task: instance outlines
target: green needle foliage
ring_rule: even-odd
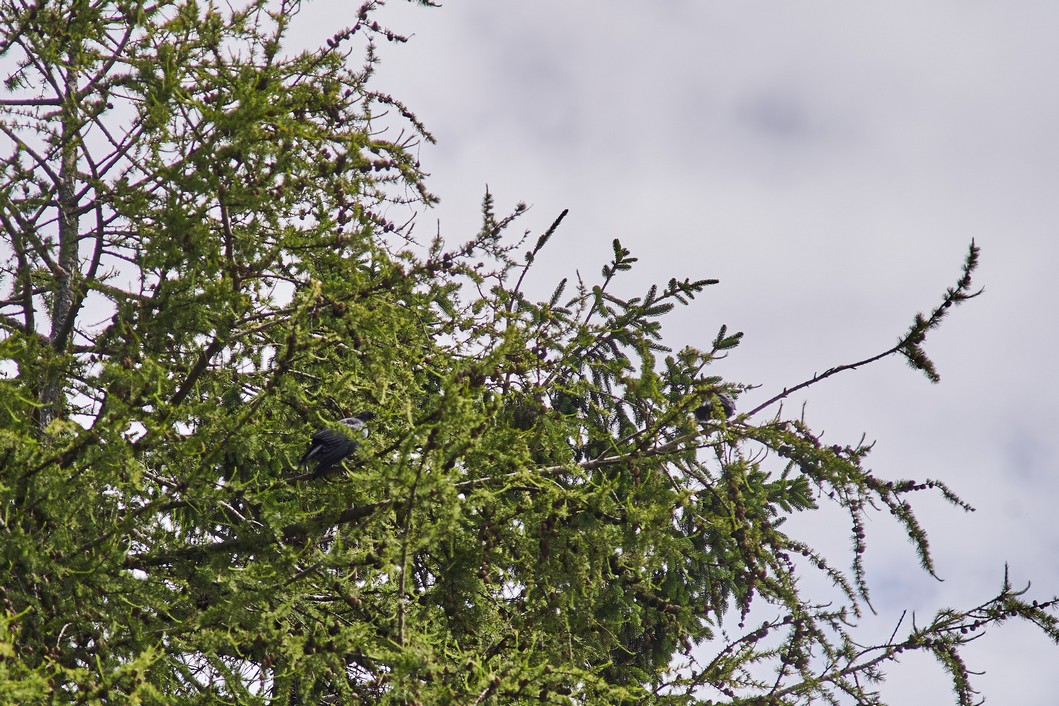
[[[286,46],[298,2],[201,3],[187,0],[0,0],[0,52],[6,87],[0,107],[0,374],[0,703],[159,704],[693,704],[877,703],[884,667],[909,650],[933,654],[952,677],[958,704],[976,699],[960,648],[991,625],[1018,617],[1059,638],[1052,602],[1031,602],[1005,578],[998,594],[977,607],[942,611],[930,621],[899,626],[887,642],[858,640],[857,619],[870,604],[862,558],[868,517],[889,510],[894,530],[909,534],[924,570],[933,570],[926,534],[910,504],[915,493],[933,492],[966,509],[955,493],[936,481],[884,481],[865,466],[868,444],[826,445],[802,421],[760,415],[794,390],[893,354],[937,380],[923,338],[956,305],[970,298],[978,250],[971,245],[957,284],[887,352],[825,372],[729,419],[719,395],[738,397],[746,387],[709,375],[709,364],[736,349],[741,337],[722,326],[711,343],[673,353],[662,342],[661,320],[716,281],[676,279],[624,300],[615,285],[637,260],[618,241],[599,278],[559,282],[544,302],[521,290],[537,255],[559,231],[562,216],[530,246],[507,232],[525,207],[501,217],[487,194],[481,231],[459,247],[413,238],[414,209],[432,204],[414,149],[431,135],[401,103],[371,87],[375,42],[403,40],[374,21],[370,2],[319,49],[297,53]],[[296,464],[311,433],[364,409],[375,413],[371,435],[335,472],[311,481]],[[829,507],[846,513],[853,552],[836,562],[785,530],[787,517]],[[834,592],[807,593],[799,578],[825,576]]]

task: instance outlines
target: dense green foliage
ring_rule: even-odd
[[[507,234],[523,207],[498,217],[487,194],[481,231],[462,246],[416,242],[408,213],[433,201],[412,151],[429,134],[402,104],[368,86],[374,64],[371,41],[402,41],[372,21],[370,3],[322,48],[295,55],[284,44],[297,3],[252,2],[234,11],[188,0],[2,0],[0,36],[7,87],[0,114],[0,286],[0,687],[0,703],[198,704],[213,703],[724,703],[793,704],[833,698],[871,705],[882,667],[907,649],[932,652],[952,675],[960,704],[974,698],[958,648],[988,624],[1020,616],[1059,636],[1047,605],[1026,602],[1009,586],[976,609],[947,611],[876,646],[856,643],[856,619],[869,598],[862,565],[864,517],[878,507],[888,510],[931,570],[927,540],[907,498],[923,490],[963,503],[936,481],[884,482],[863,465],[868,446],[823,445],[801,421],[757,418],[784,395],[728,419],[716,394],[739,396],[743,387],[709,375],[709,364],[736,347],[741,337],[721,327],[711,345],[673,353],[662,345],[660,319],[715,282],[675,280],[627,300],[613,295],[614,284],[636,261],[618,242],[598,281],[559,282],[547,302],[522,293],[524,275],[561,225],[526,243]],[[338,472],[309,482],[295,463],[312,431],[364,409],[376,413],[371,436]],[[847,571],[784,531],[784,519],[827,503],[845,511],[854,549]],[[888,351],[937,378],[920,344],[953,306],[970,298],[977,251],[972,245],[957,284]],[[810,571],[827,576],[835,593],[803,596],[797,578]]]

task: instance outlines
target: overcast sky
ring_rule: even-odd
[[[743,410],[829,366],[857,360],[887,348],[954,283],[972,237],[984,251],[976,280],[987,293],[957,310],[925,344],[943,378],[935,387],[896,358],[824,383],[788,404],[832,443],[854,443],[865,433],[878,442],[870,464],[880,477],[942,478],[979,510],[969,515],[926,496],[915,505],[931,535],[942,583],[923,575],[905,537],[884,513],[868,525],[868,562],[880,629],[886,634],[906,606],[923,618],[944,606],[965,607],[995,595],[1007,560],[1014,583],[1034,582],[1033,598],[1046,599],[1059,592],[1059,493],[1055,361],[1059,332],[1055,313],[1059,215],[1059,4],[1051,0],[790,3],[679,1],[586,3],[573,0],[485,0],[425,9],[393,1],[377,16],[396,31],[413,35],[410,44],[383,48],[377,87],[408,103],[440,141],[420,153],[442,205],[420,216],[420,233],[439,229],[454,244],[477,230],[480,199],[487,183],[503,211],[522,199],[533,206],[522,225],[540,233],[564,207],[571,213],[537,268],[534,285],[544,292],[577,269],[594,278],[617,236],[642,259],[626,291],[632,293],[673,276],[722,279],[689,309],[671,315],[668,342],[706,347],[721,323],[745,333],[744,344],[713,370],[730,380],[762,386],[740,400]],[[972,667],[990,669],[977,683],[990,703],[1053,706],[1059,698],[1054,672],[1059,650],[1025,626],[993,631],[966,652]],[[901,704],[948,703],[952,695],[939,667],[924,657],[893,668],[886,694]],[[327,36],[354,19],[355,6],[322,0],[306,6],[302,22]],[[826,529],[807,522],[806,536],[835,538],[833,559],[847,548],[846,523]]]

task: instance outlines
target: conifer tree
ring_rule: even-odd
[[[538,302],[521,288],[540,251],[561,234],[562,213],[542,235],[519,238],[509,231],[526,207],[501,216],[487,193],[480,231],[461,243],[417,239],[412,213],[434,202],[414,152],[431,134],[401,102],[374,88],[375,42],[404,40],[375,21],[370,1],[321,47],[298,54],[287,47],[298,2],[260,0],[225,6],[191,0],[0,0],[0,47],[6,83],[0,105],[0,373],[0,702],[123,704],[881,703],[876,691],[886,665],[911,650],[932,654],[952,677],[958,704],[976,700],[961,648],[989,625],[1027,619],[1057,640],[1054,600],[1034,602],[1005,577],[997,596],[899,629],[881,645],[858,641],[857,619],[869,605],[863,523],[880,510],[911,538],[923,570],[934,571],[926,533],[912,504],[925,491],[967,508],[952,490],[933,480],[884,481],[865,464],[868,444],[824,444],[806,424],[776,412],[785,395],[886,356],[900,356],[934,382],[939,377],[922,345],[953,307],[973,298],[978,250],[972,242],[955,285],[889,349],[799,383],[752,409],[730,409],[746,386],[711,375],[710,363],[735,351],[741,336],[721,326],[712,341],[674,353],[663,344],[661,320],[717,282],[675,278],[634,298],[618,298],[614,285],[637,261],[617,240],[599,277],[557,282],[549,299]],[[318,479],[296,465],[312,433],[367,410],[372,434],[337,467]],[[845,511],[853,548],[848,568],[785,531],[784,519],[825,506]],[[812,572],[828,578],[836,594],[809,595],[797,579]]]

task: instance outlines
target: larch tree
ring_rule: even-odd
[[[806,424],[776,412],[786,394],[875,359],[896,355],[936,380],[922,343],[953,307],[973,297],[978,249],[971,245],[956,284],[887,351],[804,381],[752,409],[730,411],[745,386],[710,375],[710,363],[734,350],[741,337],[723,327],[701,347],[672,352],[663,345],[660,320],[716,282],[676,278],[629,299],[613,292],[635,259],[618,241],[599,278],[559,282],[544,302],[523,293],[524,278],[563,220],[536,237],[509,233],[524,206],[500,216],[487,193],[481,230],[458,245],[414,236],[414,214],[434,201],[414,152],[431,135],[403,104],[373,87],[374,43],[404,41],[373,19],[376,2],[351,12],[350,24],[313,51],[290,51],[288,33],[299,2],[200,3],[193,0],[1,0],[0,225],[0,703],[171,704],[448,703],[876,704],[885,666],[911,650],[933,654],[952,677],[958,704],[976,699],[960,648],[990,625],[1024,619],[1059,639],[1052,601],[1033,602],[1005,579],[996,597],[901,628],[879,645],[857,639],[857,619],[870,600],[863,564],[865,518],[882,511],[911,538],[926,572],[934,565],[911,498],[926,491],[967,506],[939,481],[884,481],[864,465],[869,446],[824,444]],[[296,464],[310,435],[360,411],[374,412],[370,436],[340,465],[319,479]],[[848,569],[784,530],[784,519],[826,506],[845,512],[853,547]],[[810,596],[798,579],[811,572],[827,578],[834,592]]]

